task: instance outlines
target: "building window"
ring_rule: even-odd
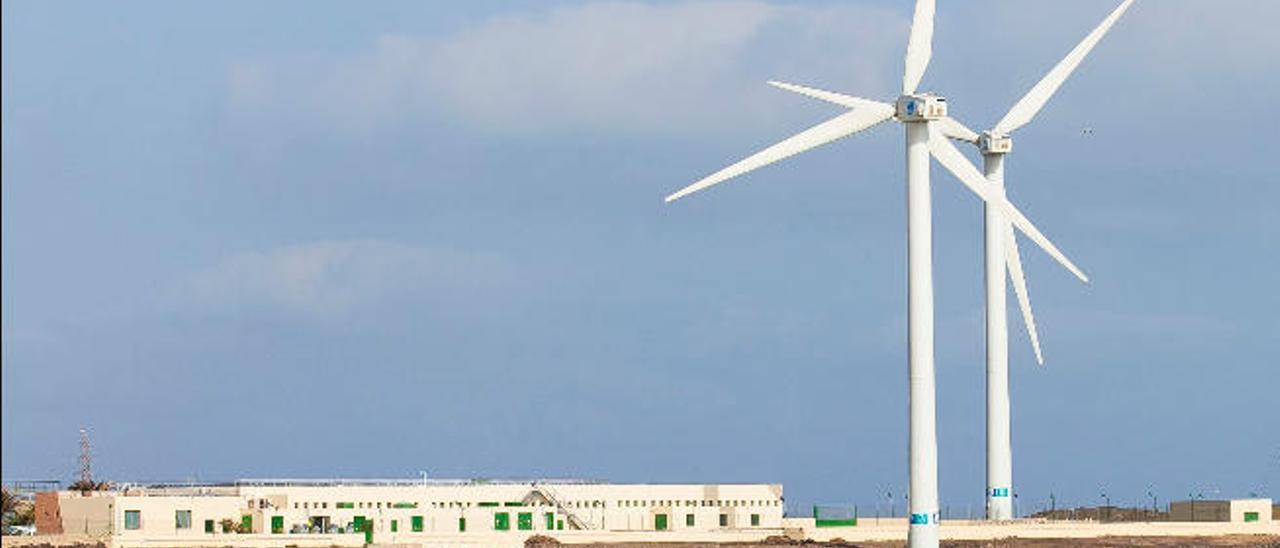
[[[392,521],[391,519],[391,525],[390,525],[392,534],[393,533],[398,532],[398,520],[393,519]]]
[[[686,527],[695,527],[695,515],[691,513],[686,515]]]
[[[271,522],[270,520],[272,534],[280,534],[284,533],[284,516],[276,515],[278,516],[271,516]]]
[[[751,526],[756,527],[760,526],[760,514],[751,514],[750,517]]]
[[[124,514],[125,526],[125,530],[136,530],[140,529],[140,510],[126,510]]]
[[[668,529],[668,514],[655,514],[655,530],[663,531]]]
[[[210,534],[214,533],[214,528],[215,524],[214,520],[210,519],[206,519],[204,522],[204,532]]]
[[[460,517],[458,520],[458,532],[466,532],[466,518]]]
[[[719,527],[728,527],[728,514],[722,513],[719,516]]]
[[[505,531],[510,529],[509,518],[509,513],[504,512],[494,513],[494,530]]]
[[[522,513],[517,514],[517,525],[519,530],[533,530],[533,522],[532,513]]]
[[[176,529],[190,529],[192,525],[191,514],[191,510],[177,510],[175,513],[175,525]]]
[[[423,516],[416,515],[411,517],[411,528],[413,532],[422,532],[424,529],[424,521]]]

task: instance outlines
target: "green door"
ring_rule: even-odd
[[[252,515],[243,515],[241,519],[241,526],[245,533],[252,533],[253,521]]]
[[[284,516],[271,516],[271,533],[276,534],[280,534],[284,532]]]
[[[655,514],[655,529],[660,531],[668,529],[668,516],[665,514]]]

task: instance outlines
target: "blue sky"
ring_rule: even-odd
[[[890,100],[900,78],[910,3],[868,0],[852,2],[507,2],[342,4],[5,2],[3,8],[3,474],[6,479],[73,476],[80,425],[92,428],[99,474],[129,481],[283,476],[592,477],[616,481],[785,482],[790,501],[873,504],[906,484],[905,270],[901,130],[887,125],[670,206],[660,198],[733,160],[836,113],[831,107],[764,86],[775,78]],[[1008,168],[1010,197],[1094,279],[1086,287],[1024,241],[1024,258],[1048,366],[1037,368],[1020,324],[1011,324],[1015,481],[1024,509],[1046,502],[1095,504],[1104,489],[1117,502],[1142,503],[1149,488],[1162,498],[1280,492],[1280,426],[1276,418],[1280,207],[1274,122],[1280,118],[1276,1],[1260,0],[1139,2],[1034,123],[1020,132]],[[934,168],[941,498],[953,513],[980,506],[984,483],[981,206],[949,176]],[[934,61],[923,86],[947,94],[954,114],[974,127],[987,127],[1109,11],[1111,0],[940,2]]]

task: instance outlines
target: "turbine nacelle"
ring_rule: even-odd
[[[895,115],[898,120],[905,123],[936,121],[947,117],[948,112],[946,98],[928,93],[921,94],[905,94],[898,99],[895,106]]]
[[[1010,135],[992,130],[986,131],[979,135],[977,144],[980,150],[982,155],[1003,155],[1011,152],[1013,147],[1013,141]]]

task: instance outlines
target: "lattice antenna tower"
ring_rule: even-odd
[[[87,429],[81,427],[80,434],[79,478],[81,485],[86,486],[92,485],[92,460],[91,447]]]

